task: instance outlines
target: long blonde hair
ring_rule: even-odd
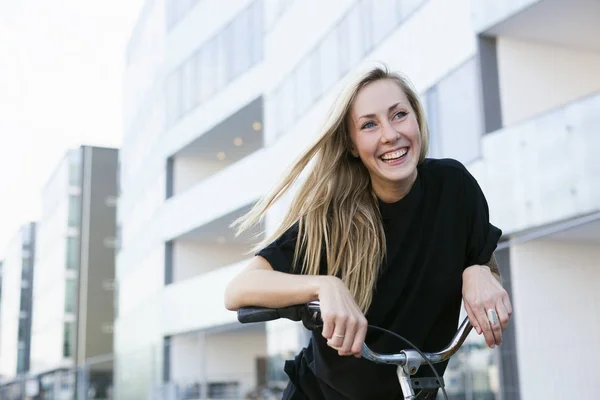
[[[269,208],[288,191],[315,157],[315,162],[306,179],[301,185],[285,217],[277,230],[256,246],[255,250],[263,248],[298,223],[299,231],[293,268],[298,268],[298,259],[302,260],[302,274],[319,275],[323,248],[325,251],[328,275],[339,276],[347,286],[361,309],[365,313],[370,305],[380,266],[383,262],[386,254],[385,236],[377,199],[372,189],[369,172],[362,162],[350,153],[351,146],[349,114],[353,103],[359,91],[370,83],[386,79],[396,82],[405,93],[416,116],[420,128],[421,144],[420,163],[425,159],[428,147],[428,130],[423,109],[416,92],[408,80],[399,74],[390,72],[385,66],[371,69],[346,86],[333,106],[330,115],[318,140],[303,154],[271,192],[258,201],[248,213],[234,223],[238,228],[238,234],[261,221]]]

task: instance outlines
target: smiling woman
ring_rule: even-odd
[[[290,382],[283,399],[330,399],[401,398],[402,393],[394,366],[374,364],[359,358],[363,342],[378,352],[390,351],[399,345],[386,337],[367,333],[367,322],[402,335],[425,351],[434,351],[449,342],[455,332],[463,298],[471,323],[479,334],[483,333],[490,348],[500,344],[512,310],[508,296],[487,264],[492,258],[502,231],[490,224],[487,204],[479,185],[462,164],[450,159],[439,160],[427,158],[428,130],[422,107],[415,91],[406,78],[382,68],[373,68],[347,86],[334,104],[330,117],[316,143],[308,149],[281,182],[238,222],[241,232],[259,222],[271,205],[290,189],[311,162],[315,161],[307,178],[301,185],[282,223],[275,232],[256,247],[256,257],[227,287],[224,304],[232,311],[245,306],[281,307],[320,300],[323,328],[314,331],[309,346],[284,366]],[[437,368],[440,376],[447,367],[445,362]],[[434,398],[436,393],[430,393],[421,398]],[[420,370],[419,374],[432,374],[426,370]]]

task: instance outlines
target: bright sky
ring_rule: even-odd
[[[119,147],[122,137],[122,83],[125,47],[144,0],[0,0],[0,255],[1,259],[8,243],[23,223],[36,219],[39,213],[41,189],[68,148],[86,144]]]

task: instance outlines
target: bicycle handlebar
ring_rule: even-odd
[[[242,307],[237,311],[238,321],[241,323],[251,323],[264,322],[283,318],[295,321],[301,321],[307,329],[312,330],[322,326],[322,323],[319,302],[310,302],[310,303],[279,308],[251,307]],[[404,366],[408,363],[418,362],[419,367],[428,363],[418,354],[418,360],[414,358],[414,354],[404,350],[398,353],[390,354],[380,354],[373,351],[364,343],[361,352],[361,356],[373,362],[381,364],[391,364]],[[472,327],[467,316],[462,322],[455,335],[446,348],[437,352],[429,353],[423,353],[426,358],[433,364],[444,362],[457,352],[470,332]]]

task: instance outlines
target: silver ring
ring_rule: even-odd
[[[334,334],[334,337],[340,338],[344,338],[346,336],[342,335]]]
[[[487,312],[488,319],[492,325],[495,325],[499,323],[498,315],[495,309],[489,309]]]

